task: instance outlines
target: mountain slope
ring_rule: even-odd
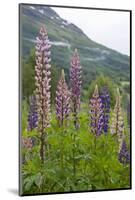
[[[82,30],[73,24],[61,18],[52,8],[43,6],[31,6],[21,5],[21,15],[22,23],[21,27],[22,51],[22,57],[26,58],[30,55],[30,50],[35,47],[35,39],[38,33],[41,26],[44,25],[47,29],[48,33],[52,46],[51,50],[52,54],[52,64],[54,64],[59,68],[63,67],[68,75],[69,75],[70,58],[75,48],[77,48],[80,56],[81,64],[83,68],[84,81],[87,86],[91,80],[94,79],[96,75],[103,73],[111,77],[116,81],[122,80],[125,81],[129,81],[130,75],[129,57],[108,48],[104,46],[93,41],[84,34]]]

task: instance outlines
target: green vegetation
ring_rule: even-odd
[[[80,128],[76,137],[76,149],[75,153],[76,169],[76,174],[74,178],[73,169],[73,147],[74,149],[73,137],[75,130],[72,121],[71,117],[68,128],[65,131],[57,126],[57,122],[55,118],[55,114],[53,112],[51,126],[52,127],[48,128],[46,155],[45,163],[43,164],[40,159],[39,152],[40,145],[39,144],[39,135],[36,131],[26,132],[27,122],[27,105],[24,101],[23,108],[23,113],[22,117],[23,121],[23,131],[22,133],[24,138],[31,137],[35,140],[35,144],[32,149],[23,149],[23,164],[22,168],[23,184],[23,194],[33,194],[44,193],[73,191],[100,190],[109,189],[130,188],[130,166],[121,164],[118,160],[118,150],[119,146],[117,142],[116,138],[109,133],[106,135],[102,135],[98,138],[91,134],[88,126],[88,117],[87,112],[85,107],[83,105],[83,110],[80,114],[79,118],[80,122]],[[126,132],[128,144],[129,142],[129,138]]]
[[[22,177],[21,194],[28,194],[55,193],[60,192],[101,190],[110,189],[130,188],[130,166],[129,162],[125,163],[121,163],[118,158],[118,154],[120,151],[120,145],[117,139],[117,135],[111,133],[110,127],[114,108],[116,104],[116,88],[120,88],[120,95],[122,99],[121,104],[118,109],[121,115],[120,117],[124,138],[127,144],[128,150],[130,149],[130,80],[129,57],[112,50],[89,39],[79,28],[72,24],[67,27],[62,28],[61,25],[63,19],[59,18],[57,14],[50,8],[45,8],[46,16],[39,12],[40,6],[37,6],[37,10],[33,10],[28,6],[22,6],[22,30],[21,34],[22,50],[21,60],[22,80],[22,131],[21,158],[22,164],[21,169]],[[46,135],[44,144],[45,148],[45,154],[43,162],[40,155],[41,133],[37,128],[28,131],[28,115],[30,106],[27,99],[34,94],[35,89],[35,39],[42,24],[46,24],[48,34],[51,42],[62,42],[69,45],[63,46],[52,44],[51,51],[51,122],[50,127],[46,127]],[[55,108],[56,87],[60,76],[61,69],[64,69],[67,84],[71,90],[69,81],[70,67],[70,58],[75,48],[77,48],[79,53],[82,70],[81,106],[78,116],[78,126],[75,130],[74,123],[74,119],[75,115],[71,112],[69,118],[63,126],[59,127],[56,119]],[[90,131],[90,114],[89,101],[94,91],[95,85],[98,85],[99,91],[99,96],[104,86],[107,86],[110,98],[109,106],[108,110],[109,116],[107,133],[96,136]],[[96,99],[99,104],[98,109],[103,109],[99,99]],[[23,141],[30,139],[27,144]],[[74,172],[74,164],[76,169]],[[95,102],[95,107],[98,105]],[[41,96],[41,103],[43,98]]]

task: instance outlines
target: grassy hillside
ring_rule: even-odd
[[[70,59],[74,49],[77,48],[80,56],[81,64],[83,68],[83,73],[84,87],[88,86],[91,80],[95,79],[96,76],[103,73],[103,74],[108,76],[112,78],[116,82],[125,81],[129,81],[130,75],[129,57],[106,47],[93,41],[86,36],[83,31],[73,24],[61,18],[53,9],[49,7],[31,6],[24,6],[24,4],[21,8],[21,30],[22,52],[22,57],[25,61],[28,57],[29,59],[31,49],[35,47],[35,40],[39,30],[42,25],[46,26],[48,33],[52,46],[51,50],[52,54],[52,65],[56,65],[57,68],[64,68],[67,76],[69,76]]]

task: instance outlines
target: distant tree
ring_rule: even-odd
[[[59,79],[60,73],[60,68],[56,68],[56,66],[54,65],[52,65],[51,72],[51,78],[52,76],[51,83],[51,101],[54,106],[55,100],[55,99],[57,84]]]
[[[23,98],[29,99],[27,98],[32,95],[34,90],[35,90],[35,51],[32,49],[30,54],[28,58],[27,59],[22,61],[22,94]]]

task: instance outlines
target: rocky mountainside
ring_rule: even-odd
[[[50,41],[52,45],[51,51],[52,53],[52,64],[54,64],[59,68],[64,68],[67,74],[69,74],[70,58],[75,48],[77,48],[80,56],[81,64],[83,68],[84,77],[86,84],[89,81],[86,80],[91,80],[95,78],[95,76],[102,73],[110,77],[119,82],[120,80],[125,81],[129,81],[130,75],[129,57],[111,49],[106,47],[91,40],[80,28],[66,20],[62,19],[52,8],[44,6],[37,6],[21,5],[20,13],[21,19],[21,32],[20,32],[22,47],[22,56],[25,60],[28,56],[29,57],[31,49],[35,47],[35,39],[41,26],[44,25],[47,29]]]

